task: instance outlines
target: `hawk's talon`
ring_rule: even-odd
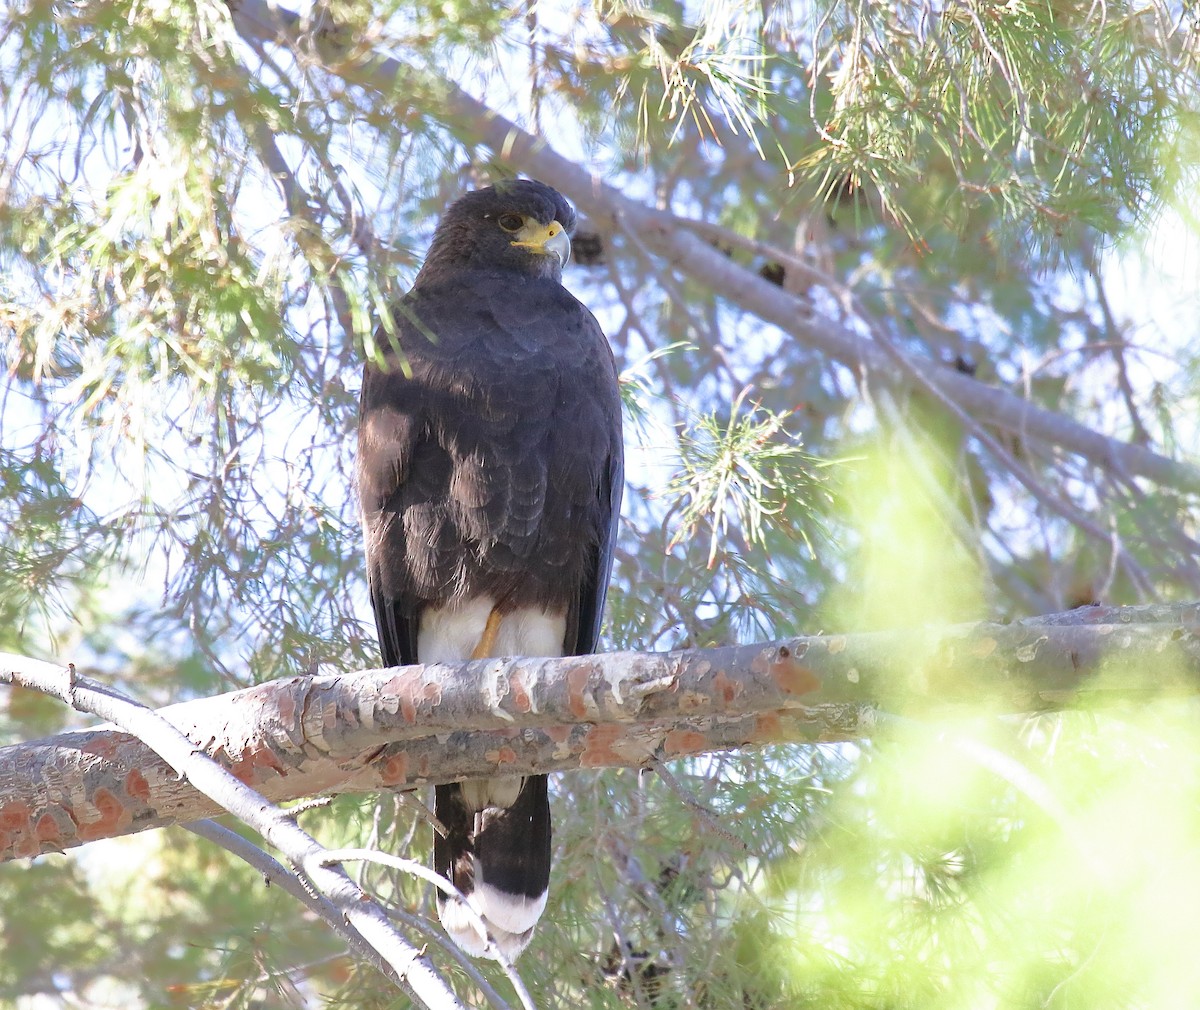
[[[489,613],[484,630],[470,657],[473,660],[492,657],[501,622],[501,616],[497,608],[493,608]]]

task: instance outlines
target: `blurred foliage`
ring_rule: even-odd
[[[957,513],[953,497],[959,489],[950,460],[939,449],[938,441],[916,423],[902,430],[882,433],[856,462],[852,480],[842,493],[842,520],[853,537],[842,553],[848,568],[844,582],[831,589],[823,603],[827,627],[835,631],[867,631],[986,619],[992,610],[986,604],[983,552],[972,537],[972,527]]]
[[[1200,982],[1185,936],[1195,929],[1199,881],[1192,856],[1200,834],[1194,801],[1200,782],[1194,703],[1151,702],[1135,712],[1072,713],[1023,721],[901,725],[868,748],[798,856],[776,866],[760,894],[773,912],[764,923],[772,939],[752,952],[775,993],[789,1007],[1184,1007],[1195,1001]]]
[[[446,74],[627,193],[696,222],[746,281],[780,284],[814,319],[907,354],[910,395],[816,351],[644,250],[638,235],[585,220],[567,284],[596,311],[614,343],[628,406],[629,486],[606,636],[618,648],[667,648],[1056,611],[1095,599],[1113,603],[1200,597],[1193,496],[1126,475],[1101,452],[1091,457],[950,411],[919,383],[921,369],[952,368],[1112,436],[1194,462],[1200,370],[1195,192],[1200,154],[1200,25],[1189,5],[1045,3],[600,2],[592,5],[324,2],[299,9],[323,33],[311,48],[246,42],[220,2],[96,3],[16,0],[0,19],[0,649],[73,661],[158,704],[284,675],[376,664],[351,482],[358,376],[382,307],[409,283],[441,209],[464,188],[487,181],[494,158],[443,108]],[[1200,999],[1194,964],[1197,748],[1192,704],[1153,698],[1137,710],[999,719],[981,709],[957,724],[893,721],[870,743],[707,757],[658,771],[566,775],[556,781],[556,859],[549,910],[521,971],[543,1007],[1186,1007]],[[339,956],[325,929],[231,858],[175,829],[0,868],[0,1003],[32,1007],[34,994],[80,1006],[405,1006],[392,990]],[[423,857],[430,838],[409,807],[389,798],[338,801],[300,816],[325,841],[370,844]],[[17,691],[0,697],[0,740],[30,738],[75,720],[54,705]],[[432,915],[427,888],[367,866],[369,889],[414,915]],[[387,82],[372,56],[387,54],[401,70]]]

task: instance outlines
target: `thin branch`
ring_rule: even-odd
[[[480,970],[474,960],[440,931],[439,927],[424,917],[411,913],[396,905],[386,909],[389,916],[409,929],[424,936],[452,958],[481,992],[486,1000],[498,1010],[511,1010],[509,1003],[501,996]]]
[[[1093,243],[1088,239],[1084,239],[1083,254],[1085,265],[1094,287],[1098,306],[1104,321],[1104,328],[1108,336],[1115,368],[1118,388],[1125,403],[1133,434],[1133,442],[1142,445],[1151,445],[1151,437],[1141,418],[1132,384],[1128,374],[1126,354],[1128,344],[1112,309]]]
[[[185,829],[224,848],[259,872],[267,882],[277,886],[303,903],[326,923],[337,936],[356,954],[398,985],[400,981],[391,965],[353,927],[346,923],[336,906],[322,895],[305,886],[300,877],[265,851],[234,831],[210,819],[204,819],[180,825]]]
[[[314,201],[295,174],[280,150],[268,123],[260,118],[237,115],[239,125],[255,148],[269,174],[279,186],[286,204],[288,216],[298,223],[299,228],[294,234],[298,244],[311,256],[315,254],[326,260],[332,259],[332,250],[328,248],[317,224],[311,220],[307,210]],[[353,334],[355,330],[350,301],[337,276],[336,270],[327,263],[322,265],[327,272],[326,284],[339,324],[346,334]],[[361,241],[363,251],[369,255],[374,239],[368,227],[366,234],[358,235],[353,221],[346,227],[356,241]],[[238,63],[238,69],[244,80],[249,81],[249,72]],[[315,249],[312,235],[316,234],[319,247]],[[235,102],[234,109],[241,108]]]
[[[366,848],[349,847],[330,850],[320,856],[320,865],[329,865],[353,861],[364,861],[391,868],[428,882],[448,896],[458,900],[467,913],[473,925],[487,940],[488,952],[487,956],[498,961],[517,994],[525,1010],[534,1010],[534,1005],[523,982],[515,970],[512,963],[497,946],[483,918],[476,910],[468,898],[461,893],[449,879],[417,861]]]
[[[385,912],[342,871],[318,864],[324,849],[281,810],[204,753],[159,713],[124,697],[111,688],[78,676],[73,666],[61,667],[48,663],[24,660],[19,670],[5,669],[0,679],[62,699],[73,708],[105,718],[141,740],[171,765],[175,773],[262,835],[297,865],[304,865],[310,880],[330,901],[337,913],[390,964],[394,979],[411,998],[431,1010],[466,1010],[421,952],[403,939],[389,922]]]
[[[655,772],[674,795],[686,806],[699,815],[709,829],[734,847],[744,853],[750,853],[750,847],[740,838],[721,824],[716,815],[674,776],[662,761],[656,760],[652,766]]]

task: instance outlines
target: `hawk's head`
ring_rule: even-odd
[[[575,226],[575,212],[563,196],[551,187],[533,180],[508,180],[466,194],[449,207],[440,222],[417,282],[436,280],[448,273],[464,268],[503,269],[559,280],[570,253],[570,238]]]

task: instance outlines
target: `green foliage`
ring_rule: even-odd
[[[748,390],[743,390],[735,399],[725,420],[706,414],[680,434],[679,447],[682,469],[668,486],[666,494],[681,498],[683,506],[673,545],[695,535],[702,523],[710,527],[708,567],[713,568],[721,544],[729,542],[732,530],[739,530],[751,546],[765,543],[767,525],[795,536],[812,552],[808,530],[822,526],[813,502],[819,497],[827,503],[831,495],[824,487],[821,471],[827,463],[803,452],[798,439],[788,439],[785,427],[789,416],[762,411],[757,405],[745,406]]]
[[[854,631],[1060,610],[1080,602],[1194,598],[1200,590],[1191,494],[1133,479],[1110,460],[953,412],[919,381],[921,369],[955,368],[1033,404],[1179,460],[1194,455],[1200,325],[1177,239],[1196,236],[1197,38],[1194,14],[1162,4],[703,4],[498,5],[472,1],[314,5],[311,47],[247,44],[222,3],[78,4],[25,0],[0,26],[0,638],[5,651],[72,660],[157,704],[316,668],[351,669],[376,663],[351,485],[357,379],[376,320],[410,280],[441,207],[505,160],[446,108],[446,74],[627,193],[711,228],[692,232],[727,254],[747,297],[717,299],[679,263],[656,260],[621,222],[591,222],[596,265],[572,267],[566,281],[603,319],[625,378],[630,483],[606,634],[620,648],[724,644],[824,629]],[[630,1007],[1193,1006],[1200,991],[1186,945],[1196,930],[1193,707],[1161,698],[1134,713],[1076,713],[1013,724],[980,708],[960,723],[895,721],[872,743],[713,756],[654,771],[566,775],[556,785],[556,865],[546,922],[520,967],[542,1006]],[[404,1006],[372,972],[351,970],[320,925],[225,855],[177,830],[0,868],[0,1002],[52,991],[91,1006]],[[424,859],[430,834],[408,807],[368,798],[301,815],[325,842],[364,842]],[[842,329],[904,354],[918,375],[881,376],[821,357],[803,338],[806,323]],[[0,699],[4,741],[50,732],[69,720],[60,708],[14,693]],[[364,886],[411,914],[433,915],[427,887],[367,866]],[[752,299],[764,279],[802,300],[794,333],[764,325]],[[1117,280],[1167,205],[1180,221],[1156,233],[1163,254],[1122,299]]]
[[[842,585],[830,594],[826,603],[827,622],[838,629],[862,631],[984,619],[988,615],[985,603],[985,578],[978,546],[971,542],[972,528],[955,509],[958,476],[949,456],[937,451],[936,442],[921,445],[919,428],[881,438],[855,463],[853,476],[843,496],[843,519],[857,545],[847,553],[847,573]]]
[[[217,995],[229,1005],[252,1005],[247,997],[271,986],[269,964],[324,962],[338,950],[324,929],[296,912],[293,898],[268,888],[253,870],[218,849],[187,844],[182,828],[127,839],[95,843],[82,863],[70,856],[47,858],[0,877],[4,908],[21,910],[19,915],[5,914],[5,955],[0,961],[0,999],[12,1000],[31,991],[59,989],[63,970],[79,980],[79,995],[90,1005],[109,1005],[112,999],[162,1006],[202,1006]],[[103,886],[94,878],[102,871]]]
[[[1168,12],[1157,7],[1104,9],[1069,3],[965,4],[934,12],[921,2],[881,8],[833,4],[817,41],[828,84],[812,96],[821,111],[821,143],[796,164],[807,173],[820,168],[829,192],[846,176],[877,191],[886,209],[918,236],[940,228],[961,234],[975,228],[980,214],[994,215],[1052,251],[1069,229],[1093,228],[1109,234],[1169,196],[1183,163],[1176,145],[1179,105],[1195,81],[1195,54],[1185,35],[1172,40]]]

